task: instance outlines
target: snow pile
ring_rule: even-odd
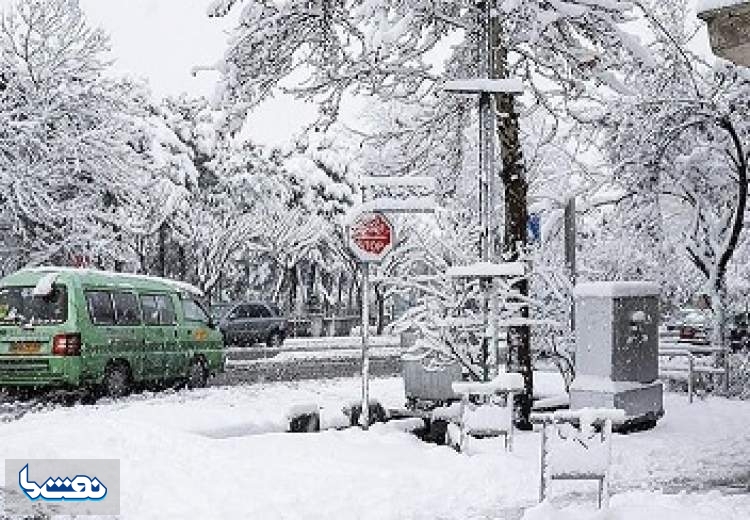
[[[613,495],[609,510],[597,510],[588,503],[560,506],[545,502],[527,509],[521,520],[644,520],[648,519],[661,520],[714,520],[718,519],[739,520],[746,518],[747,511],[743,504],[747,499],[741,496],[727,496],[716,492],[696,494],[677,494],[667,495],[645,492],[629,492]]]
[[[478,262],[473,264],[460,266],[452,266],[446,272],[446,276],[454,278],[500,277],[517,277],[524,276],[525,272],[525,265],[520,262],[490,263],[489,262]]]
[[[394,431],[407,433],[411,433],[424,428],[425,426],[424,420],[419,418],[407,418],[403,419],[396,419],[383,423],[377,423],[371,426],[371,430],[376,431],[380,430],[393,432]]]
[[[464,427],[467,432],[480,432],[509,431],[511,427],[512,417],[512,409],[508,407],[490,404],[485,404],[474,408],[468,407],[464,410],[463,419]]]
[[[472,382],[456,382],[452,383],[452,388],[455,393],[465,395],[491,395],[499,392],[512,391],[518,391],[524,389],[524,383],[522,375],[518,373],[500,373],[492,381],[486,382],[470,381]]]
[[[43,275],[38,281],[34,287],[32,293],[35,296],[47,296],[51,294],[53,289],[53,285],[58,275],[57,271]]]
[[[134,396],[121,401],[40,411],[4,425],[0,458],[119,458],[121,466],[121,511],[124,519],[207,518],[311,519],[420,520],[434,519],[509,518],[531,520],[677,520],[750,519],[750,494],[705,493],[719,482],[746,482],[750,469],[750,432],[747,427],[750,402],[711,398],[688,405],[683,395],[665,395],[666,414],[654,430],[614,437],[611,473],[613,494],[610,513],[595,510],[594,483],[556,481],[550,489],[550,504],[535,507],[538,494],[540,432],[519,432],[514,439],[514,453],[504,453],[500,438],[473,441],[471,458],[450,449],[425,443],[402,430],[418,425],[415,420],[374,426],[367,432],[354,428],[301,435],[284,434],[286,410],[315,401],[321,408],[322,419],[341,415],[341,405],[360,395],[359,378],[264,384]],[[372,379],[371,395],[388,407],[403,406],[405,397],[401,378]],[[64,443],[60,439],[84,440]]]
[[[435,408],[432,412],[432,420],[439,420],[456,421],[460,418],[461,412],[461,405],[459,402],[455,402],[448,405]]]
[[[444,90],[459,93],[479,93],[483,92],[498,93],[523,94],[525,89],[522,79],[495,79],[477,78],[475,79],[447,81],[444,85]]]
[[[658,296],[660,293],[660,288],[657,283],[636,281],[619,281],[615,282],[595,282],[579,283],[575,286],[574,293],[576,297],[595,297],[608,298],[647,296]]]
[[[291,406],[286,414],[287,421],[305,415],[310,415],[319,414],[320,410],[319,406],[315,403],[301,403]]]
[[[590,428],[593,423],[609,420],[615,424],[624,422],[626,418],[625,411],[621,409],[601,408],[590,408],[586,407],[578,410],[562,410],[554,412],[553,416],[556,421],[580,421],[583,428]]]
[[[644,384],[635,382],[625,381],[613,381],[608,377],[604,376],[586,375],[576,375],[570,387],[571,390],[592,391],[610,393],[619,392],[641,388],[645,385]]]

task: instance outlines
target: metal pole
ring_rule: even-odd
[[[368,351],[369,335],[369,304],[368,300],[369,292],[369,262],[362,262],[362,308],[361,325],[362,347],[362,396],[361,411],[359,419],[360,426],[366,431],[369,426],[369,355]]]
[[[730,350],[726,344],[724,350],[724,363],[723,361],[724,367],[724,389],[725,395],[729,395],[730,383]]]
[[[482,351],[483,377],[485,381],[490,381],[490,368],[491,364],[490,357],[490,339],[487,333],[488,332],[489,320],[488,306],[490,299],[488,293],[490,291],[491,279],[480,278],[480,287],[482,294],[482,333],[481,337]]]
[[[494,145],[492,103],[491,94],[487,92],[481,92],[479,98],[479,190],[480,230],[481,234],[480,243],[480,257],[483,262],[489,261],[493,250],[492,225],[491,220],[493,194],[491,189],[494,165]],[[486,0],[481,6],[480,24],[478,76],[482,78],[490,78],[492,69],[492,54],[490,33],[491,13],[490,1]],[[488,311],[487,307],[490,303],[492,288],[491,280],[482,280],[483,295],[482,299],[483,317],[482,351],[484,355],[484,377],[488,380],[489,370],[489,340],[487,336],[488,322]]]
[[[505,364],[501,360],[499,343],[498,316],[499,305],[498,286],[498,281],[494,278],[491,283],[490,317],[490,321],[492,325],[492,344],[495,360],[495,373],[496,375],[500,373],[500,367]]]
[[[492,252],[491,211],[493,195],[491,189],[494,166],[494,141],[492,103],[491,94],[487,92],[481,92],[479,98],[479,165],[480,169],[479,182],[480,216],[481,237],[480,254],[482,261],[488,261]],[[487,0],[482,4],[481,23],[481,35],[479,39],[479,61],[478,65],[480,78],[490,78],[493,70],[493,56],[490,33],[491,25],[491,2]]]
[[[693,394],[694,390],[693,386],[694,368],[694,357],[692,353],[688,352],[687,356],[688,358],[688,395],[689,403],[693,403]]]
[[[547,438],[547,423],[546,420],[542,422],[540,450],[540,476],[539,499],[540,503],[544,501],[546,497],[546,483],[547,485],[546,476],[547,471],[546,464]]]
[[[564,220],[564,239],[565,261],[571,283],[575,287],[577,277],[576,266],[576,216],[575,197],[571,196],[565,207]],[[570,330],[575,331],[575,303],[571,300],[570,309]]]

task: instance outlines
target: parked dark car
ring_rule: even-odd
[[[682,320],[679,326],[679,334],[680,340],[696,344],[709,344],[711,340],[712,329],[713,325],[712,321],[712,317],[709,311],[700,311],[688,309],[682,317]],[[727,317],[725,321],[726,326],[725,330],[726,338],[732,350],[735,351],[750,347],[750,316],[746,313],[736,313]]]
[[[662,326],[666,332],[675,333],[679,334],[681,328],[688,318],[692,315],[701,314],[703,311],[694,308],[687,307],[678,309],[662,317]]]
[[[747,312],[743,313],[735,314],[733,320],[729,322],[728,330],[728,334],[730,345],[733,351],[750,348],[750,316]]]
[[[214,323],[219,323],[227,315],[229,311],[233,309],[237,305],[234,303],[215,303],[210,306],[210,315]]]
[[[682,320],[679,327],[679,334],[680,340],[700,344],[708,344],[710,339],[711,327],[712,326],[710,313],[706,311],[690,310],[682,316]]]
[[[224,340],[226,345],[249,346],[258,343],[265,343],[270,347],[277,347],[282,344],[287,334],[288,324],[286,317],[282,314],[278,306],[274,303],[259,301],[237,303],[230,308],[220,313],[219,326],[224,336]]]

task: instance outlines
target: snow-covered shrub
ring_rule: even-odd
[[[730,355],[729,364],[730,371],[729,388],[729,396],[738,397],[742,399],[750,399],[750,352],[742,352]]]
[[[379,422],[384,422],[388,417],[388,413],[381,403],[375,400],[370,400],[368,407],[369,415],[369,424],[373,424]],[[349,418],[350,426],[357,426],[359,423],[359,419],[361,412],[361,403],[354,403],[344,408],[344,412]]]
[[[303,405],[296,405],[289,410],[287,414],[287,419],[289,426],[289,432],[296,433],[315,432],[320,430],[320,410],[317,404],[307,404]]]

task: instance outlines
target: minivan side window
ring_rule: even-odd
[[[190,321],[195,321],[199,322],[208,323],[209,319],[207,314],[199,303],[192,299],[182,299],[182,304],[185,320]]]
[[[89,291],[85,291],[86,300],[89,313],[91,320],[94,325],[113,325],[115,322],[115,314],[110,293],[106,291],[100,291],[93,290]]]
[[[160,294],[155,295],[140,295],[142,310],[143,308],[144,322],[148,325],[173,325],[175,322],[175,313],[173,304],[171,299],[168,295]]]
[[[116,323],[118,325],[141,325],[141,314],[136,294],[125,292],[116,292],[111,294],[114,303]]]

